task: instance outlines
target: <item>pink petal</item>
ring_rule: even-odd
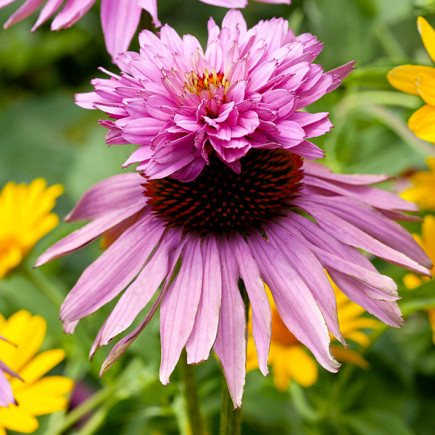
[[[127,50],[136,31],[139,24],[141,13],[141,8],[138,4],[137,0],[102,0],[101,5],[101,20],[106,46],[109,53],[113,59],[118,54]]]
[[[164,230],[162,223],[149,215],[145,215],[120,236],[99,258],[86,268],[71,291],[67,296],[61,308],[61,320],[68,322],[80,319],[94,312],[118,295],[132,280],[143,266],[158,242]]]
[[[323,266],[316,257],[311,250],[295,238],[290,236],[287,232],[274,225],[268,225],[265,230],[272,245],[275,245],[278,249],[287,259],[295,270],[303,280],[312,294],[324,317],[329,330],[334,336],[344,344],[344,340],[341,334],[338,321],[336,301],[335,295]]]
[[[222,285],[221,264],[216,240],[214,236],[204,237],[201,248],[203,263],[203,283],[201,297],[193,329],[186,346],[187,354],[187,362],[190,364],[198,364],[208,359],[210,351],[215,341],[218,328],[222,289]]]
[[[353,279],[342,274],[331,271],[330,274],[332,279],[347,297],[387,324],[394,327],[400,327],[403,323],[402,315],[396,302],[392,301],[386,301],[375,299],[366,294],[360,283],[356,283]]]
[[[238,234],[229,243],[235,255],[234,256],[238,263],[240,276],[243,279],[252,309],[252,319],[253,335],[257,352],[260,371],[266,376],[269,373],[267,364],[272,330],[271,325],[272,319],[270,306],[263,283],[260,277],[260,272],[247,244]]]
[[[95,2],[95,0],[67,0],[66,4],[60,13],[54,19],[51,26],[51,30],[58,30],[70,27],[82,17],[91,7]]]
[[[152,318],[160,304],[168,289],[168,284],[161,289],[161,291],[143,320],[136,329],[119,341],[113,348],[104,362],[100,371],[100,376],[110,368],[129,347],[148,324]],[[171,263],[170,270],[167,276],[172,276],[178,262],[181,251],[184,245],[184,241],[182,239],[180,244],[170,259]],[[102,331],[100,330],[99,336],[97,336],[96,343],[94,343],[93,350],[98,341]]]
[[[145,179],[136,173],[125,173],[108,178],[92,186],[83,196],[72,211],[64,218],[68,222],[75,222],[75,221],[96,219],[105,216],[108,212],[116,210],[121,210],[125,208],[135,208],[138,210],[146,205],[146,199],[143,194],[144,189],[142,185]]]
[[[304,184],[315,187],[315,191],[323,190],[327,196],[332,192],[332,193],[350,197],[377,208],[387,210],[404,210],[413,212],[418,211],[418,207],[414,204],[404,200],[397,195],[387,191],[378,188],[374,188],[367,186],[359,186],[343,184],[333,182],[306,174],[304,178]]]
[[[24,19],[30,15],[39,8],[39,7],[45,0],[27,0],[16,12],[12,14],[5,24],[3,29],[6,29],[12,25]]]
[[[160,380],[165,385],[169,383],[169,378],[177,363],[181,353],[192,331],[195,321],[197,311],[201,296],[203,283],[203,264],[200,246],[200,238],[196,239],[192,236],[187,240],[182,253],[182,263],[178,273],[170,287],[169,287],[161,305],[160,316],[160,333],[162,350],[160,372]]]
[[[334,173],[327,167],[316,162],[304,162],[304,172],[307,174],[333,181],[354,185],[362,185],[377,184],[391,179],[391,177],[387,175],[365,175],[355,174],[351,175],[345,174],[338,174]]]
[[[115,210],[95,220],[70,234],[53,245],[38,258],[34,267],[38,267],[48,262],[73,252],[89,244],[106,231],[110,229],[126,219],[128,219],[142,208],[141,204],[138,200],[138,204],[119,210]]]
[[[32,32],[36,31],[37,28],[47,20],[59,9],[62,4],[64,0],[48,0],[46,4],[44,6],[35,24],[32,28]]]
[[[246,373],[246,316],[245,307],[238,288],[238,280],[239,276],[237,266],[231,253],[231,249],[225,240],[219,240],[219,250],[222,263],[222,297],[220,318],[217,336],[214,346],[214,350],[222,365],[224,373],[227,383],[235,408],[241,406]]]
[[[149,302],[158,288],[167,276],[170,266],[170,253],[178,246],[182,232],[174,231],[163,237],[161,243],[151,258],[134,281],[126,290],[107,319],[102,330],[98,346],[107,345],[111,339],[128,328],[136,317]]]
[[[252,252],[259,266],[263,279],[269,287],[281,318],[287,327],[299,341],[306,345],[313,353],[320,364],[328,370],[334,372],[338,371],[339,365],[330,352],[330,341],[328,329],[322,314],[309,289],[299,275],[285,258],[258,234],[253,234],[248,241]]]
[[[430,260],[408,232],[395,222],[388,219],[378,212],[366,206],[342,197],[318,197],[311,195],[309,201],[299,198],[294,202],[317,220],[320,226],[340,240],[349,245],[361,248],[391,262],[419,273],[428,274],[431,266]]]
[[[161,26],[161,23],[158,18],[157,13],[157,0],[137,0],[139,6],[146,10],[151,16],[153,21],[154,26],[159,27]]]

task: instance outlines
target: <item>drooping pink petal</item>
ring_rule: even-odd
[[[141,8],[138,4],[138,0],[102,0],[101,5],[101,22],[105,41],[108,52],[114,58],[118,54],[127,50],[136,31],[139,24],[141,13]]]
[[[84,226],[70,234],[53,245],[39,257],[35,263],[35,267],[38,267],[48,262],[66,255],[84,247],[100,236],[106,231],[117,225],[124,220],[129,218],[143,208],[143,207],[139,201],[138,203],[123,209],[110,212]]]
[[[150,301],[154,294],[162,283],[166,278],[170,268],[170,254],[178,246],[182,232],[174,231],[167,234],[150,259],[134,281],[125,291],[106,321],[103,327],[98,346],[102,346],[108,344],[111,339],[128,328],[139,313]]]
[[[28,0],[14,13],[10,17],[4,25],[5,30],[12,25],[26,18],[39,8],[39,7],[45,0]]]
[[[269,287],[281,318],[292,334],[312,351],[319,363],[329,371],[336,372],[340,366],[331,354],[329,349],[330,341],[328,330],[324,318],[309,289],[299,275],[288,261],[275,249],[258,234],[254,234],[248,238],[248,243],[260,269],[264,281]],[[305,319],[310,319],[309,324]]]
[[[319,178],[323,178],[329,180],[350,185],[364,185],[377,184],[389,180],[391,177],[387,175],[381,175],[341,174],[337,174],[333,172],[327,167],[316,162],[309,162],[305,161],[304,164],[304,172],[308,174]]]
[[[66,4],[62,10],[55,18],[52,23],[51,28],[53,30],[58,30],[70,27],[78,21],[91,7],[95,2],[95,0],[67,0]]]
[[[237,266],[234,261],[224,261],[232,258],[230,247],[224,239],[218,240],[222,269],[222,297],[220,318],[217,336],[214,346],[214,350],[222,365],[227,383],[235,408],[241,406],[246,373],[246,342],[247,336],[245,307],[238,288],[238,280],[239,276]]]
[[[182,254],[182,263],[179,271],[173,282],[168,289],[161,305],[160,316],[160,332],[162,352],[160,370],[160,380],[165,385],[169,382],[169,378],[177,363],[181,353],[192,331],[195,321],[197,311],[201,296],[203,283],[203,263],[200,246],[201,242],[199,238],[191,237],[185,244]]]
[[[105,216],[109,212],[113,210],[121,210],[125,208],[130,208],[136,205],[139,209],[144,207],[147,201],[143,194],[144,189],[141,184],[145,181],[138,173],[125,173],[108,178],[92,186],[83,196],[71,212],[64,218],[68,222],[97,219]]]
[[[160,27],[161,23],[158,18],[157,11],[157,0],[138,0],[138,4],[150,14],[152,18],[153,22],[153,23],[156,27]]]
[[[259,367],[264,376],[269,373],[267,365],[272,330],[271,329],[271,311],[264,285],[260,277],[260,272],[247,244],[241,237],[237,235],[228,243],[234,252],[235,259],[238,264],[240,277],[243,279],[249,299],[252,310],[252,319],[253,335],[257,351]]]
[[[295,238],[289,236],[288,232],[282,231],[278,226],[270,225],[266,229],[266,233],[269,237],[271,244],[275,246],[287,259],[295,270],[303,280],[312,294],[324,317],[329,331],[339,340],[344,344],[344,341],[339,328],[335,295],[331,285],[325,273],[323,265],[317,259],[313,252]]]
[[[407,232],[399,225],[393,221],[387,219],[378,212],[348,198],[328,197],[317,198],[312,194],[309,200],[296,199],[298,205],[316,219],[320,226],[343,242],[366,250],[393,263],[403,266],[418,273],[429,274],[428,269],[431,265],[425,253]],[[402,250],[402,246],[407,246],[406,255]]]
[[[190,364],[197,364],[207,360],[211,349],[215,341],[218,328],[222,289],[222,270],[217,243],[214,237],[204,237],[201,247],[203,266],[203,283],[201,297],[196,316],[195,324],[187,342],[186,348],[187,354],[187,362]]]
[[[92,313],[118,295],[132,280],[138,273],[157,244],[164,230],[161,222],[146,214],[120,236],[104,253],[83,272],[76,284],[66,297],[61,309],[61,320],[68,322],[80,319]]]
[[[63,0],[48,0],[42,9],[40,14],[35,24],[32,28],[32,32],[36,31],[37,28],[47,20],[59,9],[63,2]]]

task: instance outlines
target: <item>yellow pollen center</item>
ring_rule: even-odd
[[[215,90],[219,88],[224,88],[224,94],[228,88],[230,83],[223,73],[217,73],[213,67],[211,74],[206,68],[204,75],[198,76],[195,72],[186,73],[186,81],[184,86],[185,90],[199,96],[204,91],[209,92],[211,98],[213,95]]]

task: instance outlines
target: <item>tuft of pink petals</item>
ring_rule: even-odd
[[[170,176],[186,182],[195,179],[209,162],[209,157],[212,152],[236,172],[241,171],[240,160],[253,148],[283,148],[307,159],[323,158],[323,151],[307,139],[327,133],[332,126],[326,113],[307,113],[304,108],[339,86],[342,80],[353,68],[353,61],[325,74],[320,65],[312,63],[324,46],[311,34],[294,35],[283,18],[260,22],[249,30],[241,13],[232,9],[226,14],[220,29],[211,18],[208,24],[208,42],[204,51],[195,36],[187,35],[181,37],[168,25],[163,26],[159,37],[147,30],[140,34],[140,53],[127,52],[117,57],[116,62],[122,72],[118,75],[107,72],[110,79],[93,79],[94,92],[77,95],[76,101],[79,106],[89,109],[98,109],[107,113],[111,118],[100,123],[109,130],[106,137],[108,144],[134,144],[140,146],[124,164],[139,163],[137,170],[145,172],[150,179]]]
[[[101,22],[107,49],[112,58],[127,50],[138,27],[142,11],[143,9],[150,14],[156,27],[162,26],[158,18],[157,0],[101,0]],[[32,32],[57,13],[51,25],[51,30],[55,31],[71,27],[93,6],[96,0],[67,0],[65,4],[63,0],[26,0],[9,18],[4,25],[5,29],[29,16],[43,6],[36,22],[32,28]],[[248,0],[198,0],[204,3],[227,8],[244,8],[247,4]],[[281,4],[290,4],[290,0],[253,0],[259,2]],[[0,9],[14,2],[16,0],[0,0]]]

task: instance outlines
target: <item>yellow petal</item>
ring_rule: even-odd
[[[409,273],[405,275],[403,279],[404,285],[409,289],[413,289],[418,287],[422,284],[422,280],[417,275],[412,273]]]
[[[359,353],[349,349],[339,346],[331,346],[331,351],[335,358],[340,362],[348,362],[358,366],[364,369],[369,369],[369,364]]]
[[[433,106],[435,105],[435,87],[434,83],[435,77],[435,68],[428,68],[434,72],[431,74],[422,74],[418,77],[417,77],[415,82],[418,92],[426,103]]]
[[[419,95],[418,84],[429,81],[427,79],[435,79],[435,69],[427,66],[411,65],[403,65],[395,68],[387,74],[387,79],[392,86],[401,91],[411,94]]]
[[[318,375],[318,368],[316,363],[312,357],[307,352],[302,346],[292,346],[287,353],[287,362],[286,367],[289,376],[301,385],[305,387],[311,386],[317,381]]]
[[[360,345],[361,346],[366,347],[370,344],[370,340],[369,337],[362,331],[354,330],[350,332],[349,331],[345,338],[354,342]]]
[[[20,432],[29,433],[33,432],[37,429],[39,425],[37,419],[33,416],[14,405],[10,405],[9,408],[0,408],[0,425],[7,429],[8,429]]]
[[[74,384],[73,381],[65,377],[57,376],[50,376],[42,379],[27,389],[15,394],[16,399],[19,403],[19,407],[24,411],[36,416],[59,411],[66,408],[68,401],[64,396],[72,390]]]
[[[291,376],[289,375],[286,367],[287,363],[286,358],[286,354],[285,350],[281,352],[276,354],[272,362],[272,358],[270,361],[272,366],[273,374],[273,380],[275,385],[279,390],[284,391],[288,388],[291,380]]]
[[[435,107],[430,105],[426,105],[416,111],[409,119],[408,124],[409,128],[420,138],[427,141],[431,142],[435,142]]]
[[[428,53],[434,62],[435,60],[435,31],[426,20],[422,17],[418,17],[417,22],[417,27],[420,34],[422,38],[423,43]]]
[[[60,349],[55,349],[53,350],[46,351],[38,355],[28,362],[22,370],[20,370],[20,375],[24,381],[28,384],[32,383],[38,380],[61,361],[65,358],[65,352]]]

